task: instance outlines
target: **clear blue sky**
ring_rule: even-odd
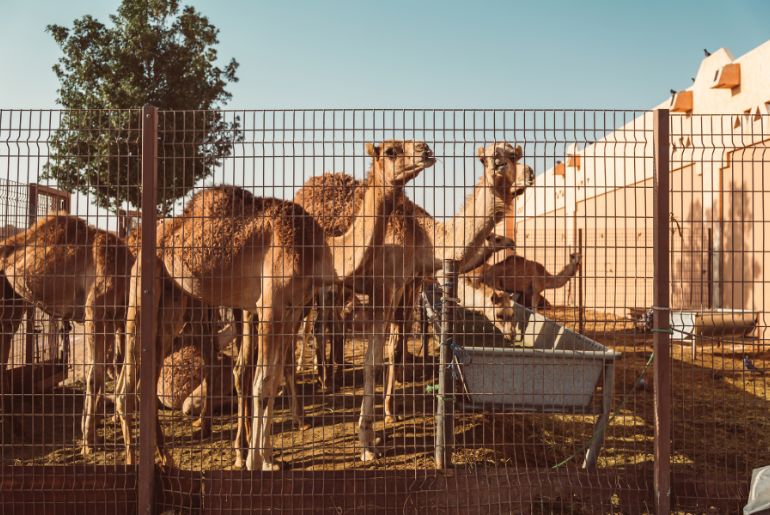
[[[556,107],[647,108],[666,98],[669,90],[687,87],[703,56],[701,49],[727,47],[737,56],[770,38],[770,1],[618,1],[612,2],[415,1],[243,1],[189,0],[221,29],[220,56],[240,61],[240,82],[230,88],[234,95],[230,108],[313,107]],[[49,23],[70,25],[73,19],[89,13],[106,22],[107,14],[115,11],[119,0],[36,0],[27,2],[5,0],[0,18],[0,46],[3,50],[0,102],[1,108],[38,108],[55,106],[57,82],[51,69],[60,52],[43,28]]]

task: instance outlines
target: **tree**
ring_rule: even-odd
[[[233,58],[224,68],[217,65],[218,29],[192,7],[180,8],[178,0],[123,0],[109,27],[88,15],[75,20],[71,28],[50,24],[46,29],[64,53],[53,69],[59,80],[58,101],[66,110],[62,112],[59,127],[51,140],[51,159],[43,171],[43,178],[55,179],[60,187],[89,194],[97,205],[113,209],[121,207],[125,200],[137,208],[141,203],[141,106],[151,104],[162,110],[159,115],[158,170],[157,202],[160,213],[168,213],[177,199],[186,195],[197,181],[210,175],[221,160],[232,152],[233,142],[240,140],[239,119],[232,115],[228,121],[220,111],[212,111],[232,98],[225,86],[236,81],[238,64]]]

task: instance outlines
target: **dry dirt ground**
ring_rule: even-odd
[[[753,340],[706,340],[693,361],[689,347],[673,343],[673,482],[696,478],[717,482],[748,480],[752,468],[770,463],[770,398],[766,375],[748,372],[741,359],[748,355],[759,369],[770,368],[770,350]],[[297,379],[309,429],[295,428],[288,416],[288,397],[278,398],[274,428],[276,456],[290,470],[361,469],[429,469],[433,467],[433,396],[425,389],[434,382],[436,357],[433,347],[424,358],[416,341],[412,341],[397,394],[398,411],[404,419],[386,428],[379,403],[376,430],[381,439],[382,458],[366,464],[358,460],[356,425],[362,392],[362,344],[348,344],[343,385],[334,393],[319,392],[309,368]],[[463,467],[549,468],[567,460],[577,463],[592,434],[595,416],[562,414],[471,413],[458,406],[455,415],[455,448],[452,461]],[[44,397],[6,399],[0,450],[3,464],[123,463],[122,442],[118,425],[112,420],[112,403],[104,403],[98,432],[105,442],[91,457],[83,458],[77,448],[83,393],[83,383],[75,382]],[[644,368],[652,350],[652,334],[637,331],[630,322],[595,312],[588,312],[587,335],[624,354],[616,370],[614,410],[598,466],[648,474],[653,460],[653,412],[652,367]],[[174,460],[180,468],[191,470],[232,468],[235,419],[233,412],[218,413],[213,420],[213,436],[203,439],[193,430],[192,420],[179,412],[161,410],[160,416]],[[544,314],[576,327],[577,310],[554,308]]]

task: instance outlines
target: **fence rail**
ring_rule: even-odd
[[[766,189],[764,179],[768,117],[758,115],[735,128],[730,115],[669,115],[668,111],[566,110],[283,110],[180,112],[147,107],[128,111],[0,111],[0,207],[3,211],[0,386],[0,503],[4,510],[60,512],[268,511],[601,512],[738,511],[746,498],[751,469],[768,462],[766,310]],[[48,340],[58,375],[44,376],[36,369],[21,374],[37,329],[26,321],[35,312],[52,320]]]

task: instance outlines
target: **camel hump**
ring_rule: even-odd
[[[62,211],[55,214],[48,215],[40,218],[30,227],[11,236],[0,242],[0,256],[6,257],[22,247],[33,246],[41,248],[58,244],[83,245],[89,243],[92,233],[95,229],[89,226],[85,221],[80,218]]]
[[[301,206],[293,202],[274,198],[257,197],[242,188],[234,186],[216,186],[199,192],[188,202],[183,216],[164,229],[163,242],[164,262],[168,265],[173,262],[175,272],[183,270],[189,274],[202,277],[213,274],[222,267],[227,267],[238,257],[254,252],[271,244],[282,249],[289,265],[300,270],[309,271],[320,257],[322,265],[331,258],[325,243],[324,232],[313,217]],[[184,249],[195,249],[195,252],[185,252]]]
[[[322,175],[311,177],[295,195],[294,202],[302,206],[308,213],[314,217],[326,233],[331,236],[338,236],[344,233],[353,222],[354,217],[365,194],[364,183],[344,173],[326,173]]]

